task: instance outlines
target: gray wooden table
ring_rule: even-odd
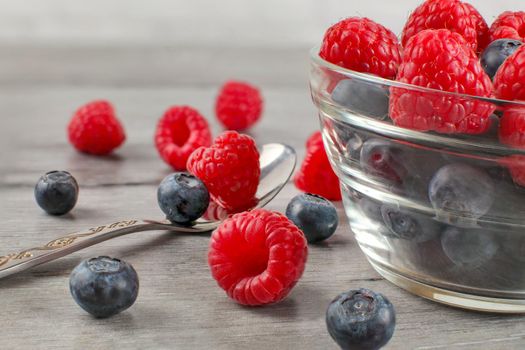
[[[216,135],[220,130],[212,114],[214,97],[220,83],[229,78],[243,78],[262,87],[266,103],[264,118],[251,132],[259,143],[284,141],[295,147],[302,159],[305,139],[318,125],[315,111],[309,99],[307,84],[307,50],[214,49],[153,47],[86,48],[2,46],[0,50],[0,255],[48,241],[56,236],[118,219],[163,217],[156,204],[156,185],[170,170],[158,157],[152,141],[156,120],[169,105],[188,104],[197,107],[209,119]],[[525,346],[525,318],[467,312],[426,301],[394,286],[379,276],[370,266],[356,244],[339,204],[341,224],[335,236],[322,245],[312,247],[304,276],[288,298],[279,304],[261,308],[242,307],[229,300],[210,275],[206,261],[209,234],[180,235],[159,231],[140,233],[110,241],[0,282],[0,349],[62,348],[69,349],[107,348],[172,349],[337,349],[325,330],[324,315],[326,306],[335,295],[350,288],[366,287],[385,293],[395,305],[398,319],[395,333],[388,349],[419,348],[495,349],[521,348]],[[98,255],[108,255],[123,258],[134,265],[140,276],[141,287],[137,303],[126,312],[106,320],[93,319],[75,304],[68,291],[68,277],[72,268],[83,259]],[[127,131],[127,142],[115,155],[105,158],[94,158],[75,152],[66,142],[65,127],[76,106],[97,98],[107,98],[114,103]],[[38,208],[33,199],[33,187],[40,174],[53,169],[71,170],[80,183],[80,199],[74,211],[63,217],[49,217]],[[283,211],[296,190],[290,183],[268,208]]]

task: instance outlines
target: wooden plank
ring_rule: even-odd
[[[324,244],[311,247],[305,274],[288,299],[279,304],[262,308],[249,308],[238,306],[227,298],[210,276],[206,262],[208,235],[176,235],[160,231],[132,235],[113,240],[0,282],[1,309],[0,330],[2,349],[25,348],[73,348],[246,349],[336,349],[324,328],[324,310],[334,295],[351,288],[366,287],[385,293],[396,306],[398,319],[396,331],[388,349],[451,349],[497,349],[522,348],[525,342],[523,317],[474,313],[447,307],[415,297],[385,281],[370,267],[353,238],[339,203],[341,225],[334,237]],[[6,253],[45,242],[61,234],[126,218],[161,218],[155,196],[156,185],[170,170],[158,159],[152,140],[156,120],[167,106],[178,103],[193,104],[208,117],[216,134],[220,129],[212,118],[213,100],[217,88],[214,80],[200,86],[143,86],[127,81],[125,86],[117,86],[105,80],[96,80],[84,86],[67,85],[70,79],[52,80],[47,85],[45,72],[36,85],[21,85],[15,88],[0,83],[2,114],[0,168],[0,253]],[[81,259],[104,254],[123,258],[134,265],[142,279],[138,302],[129,310],[109,320],[94,320],[74,304],[68,290],[68,274]],[[273,84],[282,78],[263,78],[261,83],[267,103],[265,118],[252,132],[259,143],[284,141],[297,148],[300,155],[304,154],[304,140],[318,125],[305,83]],[[64,129],[73,109],[85,101],[99,97],[107,98],[114,102],[128,132],[128,143],[113,157],[99,159],[77,154],[66,142]],[[60,218],[47,216],[34,204],[32,187],[40,174],[50,169],[70,169],[79,180],[81,187],[79,203],[71,214]],[[283,211],[290,198],[298,192],[291,184],[269,205],[270,209]],[[118,67],[121,54],[110,65]]]

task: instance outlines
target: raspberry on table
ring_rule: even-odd
[[[225,290],[229,297],[241,304],[254,306],[278,302],[287,296],[303,274],[308,252],[307,243],[303,233],[289,220],[282,214],[262,209],[255,210],[236,214],[224,221],[212,234],[208,254],[208,261],[212,275],[221,288]]]
[[[314,194],[319,195],[327,199],[337,201],[341,200],[341,192],[337,175],[334,172],[330,164],[322,141],[322,137],[320,132],[316,132],[308,139],[307,146],[306,155],[300,168],[294,179],[295,186],[301,191]]]
[[[515,12],[509,11],[505,11],[497,17],[495,21],[492,24],[489,30],[490,42],[499,39],[513,39],[521,41],[525,41],[525,12],[521,11]]]
[[[164,161],[176,170],[182,171],[186,169],[186,164],[189,157],[193,151],[202,146],[210,146],[212,141],[211,133],[206,119],[194,108],[187,106],[173,106],[167,110],[159,121],[157,125],[155,136],[155,144],[158,152]]]
[[[447,29],[460,35],[464,38],[468,47],[475,51],[478,49],[478,37],[484,38],[487,25],[477,10],[472,6],[464,3],[458,0],[427,0],[413,11],[404,27],[401,40],[403,47],[406,47],[410,38],[424,30],[433,29]]]
[[[411,37],[406,44],[403,60],[399,68],[397,80],[404,83],[450,92],[485,97],[492,97],[492,82],[481,66],[475,53],[470,49],[462,36],[446,29],[424,30]],[[391,88],[390,116],[396,125],[411,129],[425,131],[433,130],[442,133],[457,133],[478,134],[486,132],[490,126],[490,116],[495,108],[491,103],[466,99],[438,92],[409,90],[402,88]]]
[[[107,101],[101,100],[97,100],[86,104],[78,109],[74,114],[68,125],[67,130],[70,143],[79,151],[95,155],[105,155],[110,153],[125,141],[125,132],[120,122],[117,118],[113,106]]]
[[[263,108],[263,100],[259,90],[255,87],[247,83],[238,81],[227,81],[222,87],[216,100],[215,110],[218,119],[227,129],[239,131],[245,130],[249,128],[259,120],[261,116]]]
[[[259,154],[255,142],[250,136],[231,131],[227,131],[215,139],[211,147],[201,147],[192,153],[187,162],[188,171],[202,180],[208,189],[211,197],[216,203],[225,208],[232,211],[244,210],[252,206],[257,201],[255,197],[259,182],[260,172]]]
[[[342,67],[360,72],[373,74],[388,79],[395,79],[397,68],[401,59],[400,52],[399,42],[395,34],[383,26],[367,18],[351,17],[343,20],[333,25],[326,31],[319,54],[325,60]]]

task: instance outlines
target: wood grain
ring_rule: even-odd
[[[1,313],[0,320],[0,349],[107,349],[337,349],[325,330],[324,310],[334,295],[351,288],[366,287],[385,293],[395,305],[398,319],[395,334],[387,349],[499,349],[522,348],[525,344],[524,318],[519,316],[504,316],[469,312],[436,304],[412,295],[387,282],[374,272],[357,246],[339,204],[341,224],[334,237],[324,244],[312,246],[305,274],[290,296],[280,304],[262,308],[241,307],[229,300],[211,278],[205,261],[209,235],[180,235],[159,231],[140,233],[107,242],[0,282]],[[154,77],[147,75],[155,69],[146,65],[133,69],[121,61],[137,59],[125,57],[144,54],[141,49],[110,50],[97,62],[101,49],[83,49],[83,62],[92,62],[88,73],[72,63],[79,55],[64,48],[12,48],[10,55],[0,55],[0,103],[2,107],[0,147],[0,254],[42,243],[62,234],[119,219],[161,217],[155,198],[156,184],[170,171],[159,159],[153,146],[152,137],[156,121],[165,108],[173,104],[190,104],[200,109],[211,121],[215,133],[221,131],[212,116],[213,100],[220,80],[248,72],[256,65],[264,72],[247,76],[262,86],[267,104],[264,119],[251,131],[259,143],[283,141],[295,147],[302,158],[304,140],[318,125],[315,111],[310,103],[306,82],[307,50],[292,54],[298,61],[285,62],[278,59],[290,55],[290,51],[241,54],[233,61],[233,54],[219,55],[215,66],[206,71],[196,69],[204,61],[200,58],[172,70],[186,78],[177,83],[177,76],[165,77],[158,71]],[[141,285],[137,303],[126,312],[107,320],[94,320],[75,304],[68,292],[68,274],[81,259],[104,254],[119,257],[131,262],[139,273]],[[88,100],[102,97],[114,102],[127,130],[128,139],[124,147],[111,157],[95,158],[75,153],[66,141],[64,128],[73,110]],[[79,203],[73,212],[63,217],[46,216],[33,201],[33,185],[41,174],[51,169],[68,169],[78,178],[81,188]],[[290,198],[298,192],[291,184],[269,205],[270,209],[283,211]],[[39,67],[28,72],[27,52],[40,59]],[[185,86],[191,72],[199,83]],[[277,56],[264,62],[269,55]],[[217,53],[211,48],[208,55]],[[207,53],[202,49],[193,52]]]

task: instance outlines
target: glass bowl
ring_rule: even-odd
[[[506,117],[505,124],[525,129],[525,104],[521,103],[443,92],[392,81],[342,68],[325,61],[318,56],[318,49],[311,51],[310,87],[313,100],[318,109],[324,143],[331,163],[340,180],[344,206],[352,230],[360,247],[373,267],[383,276],[395,284],[418,295],[441,303],[475,310],[497,312],[525,312],[525,150],[508,145],[525,144],[525,139],[499,126]]]

